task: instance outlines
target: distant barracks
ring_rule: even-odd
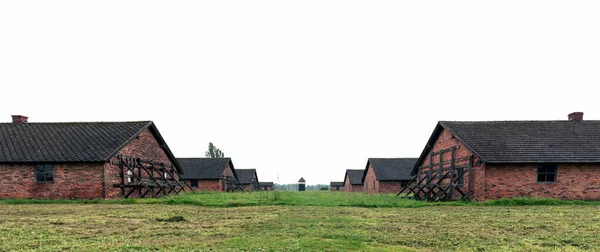
[[[466,199],[479,201],[511,197],[532,197],[593,200],[600,200],[600,121],[583,121],[583,112],[573,112],[563,121],[487,121],[471,122],[439,121],[418,158],[369,158],[363,169],[347,169],[343,181],[331,182],[329,191],[351,193],[395,193],[398,197],[434,201]],[[261,182],[256,169],[236,169],[231,158],[175,158],[153,121],[123,122],[91,122],[29,123],[26,116],[14,115],[12,123],[0,123],[0,198],[14,198],[73,199],[157,197],[184,192],[205,191],[237,192],[274,189],[273,182]]]
[[[177,159],[172,153],[154,123],[150,121],[130,122],[97,122],[29,123],[26,116],[13,116],[13,123],[0,123],[0,198],[88,199],[101,198],[159,197],[164,195],[175,194],[185,191],[201,190],[238,191],[272,189],[272,182],[259,183],[257,176],[250,186],[243,186],[238,183],[234,168],[230,158],[212,160],[202,159]]]

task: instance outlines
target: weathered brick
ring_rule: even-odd
[[[227,190],[225,182],[221,179],[214,179],[210,180],[206,179],[204,180],[198,180],[198,187],[193,189],[195,190],[193,191],[225,191]],[[233,177],[234,175],[233,171],[231,167],[228,162],[223,172],[222,176],[229,176]],[[191,180],[186,180],[186,181],[190,186],[191,184]],[[249,186],[252,187],[252,185]]]
[[[119,167],[108,163],[60,163],[53,164],[54,182],[35,182],[34,170],[35,164],[0,164],[0,198],[44,198],[48,199],[69,198],[87,199],[98,198],[117,198],[121,197],[121,193],[120,188],[113,187],[113,184],[117,184],[121,182]],[[150,131],[147,129],[142,132],[138,138],[134,139],[121,150],[118,154],[136,157],[147,160],[152,160],[156,162],[162,162],[170,165],[171,163],[168,157],[155,138]],[[135,197],[140,195],[133,194],[131,197]]]
[[[348,175],[346,175],[344,186],[343,190],[346,192],[363,192],[364,190],[364,189],[363,185],[355,185],[357,184],[352,185],[350,182],[350,179]]]
[[[596,200],[600,199],[600,164],[558,164],[556,183],[537,183],[537,164],[487,164],[483,161],[477,166],[479,159],[474,154],[472,176],[465,177],[465,185],[461,188],[466,191],[472,177],[473,199],[478,201],[511,197],[546,197],[566,199],[577,199]],[[420,165],[425,166],[429,165],[429,156],[431,152],[435,152],[455,146],[459,147],[455,153],[455,157],[465,157],[473,154],[463,143],[448,131],[444,129],[430,151]],[[446,153],[443,158],[444,161],[450,160],[450,153]],[[434,158],[434,163],[439,161]],[[424,168],[422,172],[428,170]]]
[[[103,198],[102,191],[103,187],[102,174],[103,165],[96,163],[69,163],[65,164],[53,164],[54,182],[36,182],[34,172],[35,164],[0,164],[0,178],[2,186],[0,188],[0,198],[37,198],[56,199],[60,198],[75,199],[84,199]]]

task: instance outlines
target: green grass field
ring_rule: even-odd
[[[555,250],[559,251],[600,250],[600,207],[597,202],[518,199],[480,203],[456,202],[437,204],[398,199],[392,195],[375,195],[320,192],[270,192],[268,202],[264,191],[251,193],[203,193],[155,199],[98,201],[63,201],[7,200],[0,201],[0,250],[157,250],[280,251],[338,251],[355,250],[388,251],[488,250],[539,251]]]

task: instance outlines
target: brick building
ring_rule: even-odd
[[[413,177],[411,172],[418,158],[369,158],[365,169],[362,181],[364,186],[363,191],[370,193],[398,193],[402,187],[406,186]]]
[[[330,182],[330,191],[344,191],[344,182]]]
[[[450,195],[454,198],[464,195],[474,200],[483,200],[510,197],[550,197],[554,198],[595,200],[600,199],[600,121],[583,121],[583,113],[576,112],[569,115],[566,121],[495,121],[461,122],[442,121],[437,124],[428,142],[413,169],[412,173],[420,178],[433,178],[431,184],[443,184],[449,182],[448,178],[442,181],[434,180],[448,170],[451,165],[455,167],[453,177],[465,174],[455,181],[460,194],[456,190]],[[440,163],[444,168],[439,172]]]
[[[343,183],[344,185],[344,191],[347,192],[363,192],[364,190],[363,181],[362,181],[364,173],[363,169],[358,170],[348,169],[347,168]]]
[[[273,190],[274,186],[274,183],[272,182],[259,182],[259,188],[262,190],[269,190],[269,191]]]
[[[239,184],[243,186],[247,192],[248,191],[259,190],[259,182],[258,177],[256,171],[256,169],[236,169],[236,172]]]
[[[237,182],[238,177],[231,158],[177,158],[178,161],[183,171],[183,179],[196,191],[208,190],[209,191],[228,191],[230,188],[227,180],[231,180]]]
[[[179,187],[178,181],[181,170],[176,160],[153,122],[149,121],[131,122],[76,122],[54,123],[30,123],[26,116],[13,116],[13,123],[0,123],[0,198],[43,198],[47,199],[70,198],[79,198],[83,199],[158,196],[178,192],[183,188],[172,190],[172,186]],[[157,185],[158,180],[171,189],[166,189]],[[124,158],[130,166],[125,167]],[[150,168],[149,163],[156,164]]]

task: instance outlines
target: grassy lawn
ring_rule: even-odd
[[[600,208],[595,204],[567,202],[563,205],[507,206],[471,203],[431,204],[422,202],[404,203],[391,203],[395,196],[372,196],[374,203],[365,204],[372,207],[354,207],[338,206],[371,199],[371,195],[321,192],[309,193],[283,192],[269,204],[261,193],[239,194],[207,193],[171,198],[135,201],[69,202],[56,202],[44,201],[40,204],[29,204],[36,201],[0,201],[0,250],[153,250],[157,249],[168,250],[318,251],[371,250],[379,251],[426,250],[520,250],[536,251],[557,250],[598,250],[600,246]],[[187,202],[193,199],[219,207],[207,207]],[[230,207],[241,203],[245,207]]]

